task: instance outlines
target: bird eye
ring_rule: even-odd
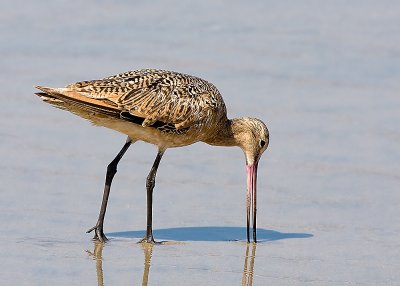
[[[266,143],[264,140],[260,140],[260,145],[262,149],[265,145]]]

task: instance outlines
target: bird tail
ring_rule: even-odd
[[[35,88],[39,89],[41,92],[34,93],[37,95],[44,101],[51,104],[56,107],[63,109],[68,110],[76,114],[79,109],[88,112],[94,112],[100,114],[119,117],[121,111],[116,104],[112,103],[111,101],[105,100],[94,99],[86,96],[78,92],[72,90],[68,88],[54,88],[39,86],[35,86]]]

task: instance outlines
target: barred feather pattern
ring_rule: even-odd
[[[67,88],[94,99],[107,100],[118,106],[121,111],[128,111],[130,114],[144,118],[143,126],[150,126],[156,122],[162,122],[166,124],[159,128],[162,132],[181,134],[192,128],[201,129],[201,126],[217,122],[221,120],[226,120],[226,108],[221,95],[216,87],[207,81],[197,77],[170,71],[150,69],[141,69],[143,70],[130,71],[107,77],[100,80],[84,81],[69,85]]]

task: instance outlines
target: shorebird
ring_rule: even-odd
[[[265,124],[259,119],[247,117],[232,119],[227,118],[226,106],[220,93],[214,85],[200,78],[176,72],[152,69],[141,69],[143,70],[130,71],[107,77],[103,79],[78,82],[62,88],[55,88],[36,86],[41,92],[35,93],[45,101],[59,108],[67,110],[88,120],[96,125],[110,128],[128,135],[127,140],[117,155],[107,167],[102,203],[96,225],[86,232],[95,231],[94,238],[104,243],[107,239],[103,230],[104,219],[112,180],[117,171],[117,165],[129,147],[135,142],[139,140],[156,145],[158,149],[157,155],[146,180],[147,198],[147,225],[145,237],[139,242],[155,243],[152,228],[152,212],[153,192],[157,170],[162,157],[167,148],[187,146],[200,141],[214,146],[238,146],[243,150],[246,161],[247,182],[246,203],[247,231],[247,241],[250,242],[250,216],[252,220],[253,241],[256,242],[256,192],[257,170],[260,157],[267,148],[269,143],[269,133]]]

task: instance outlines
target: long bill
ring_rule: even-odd
[[[250,242],[250,215],[252,218],[253,241],[257,243],[256,234],[256,215],[257,209],[256,205],[257,185],[257,174],[258,162],[254,162],[256,163],[246,165],[247,179],[246,205],[247,215],[247,241]]]

